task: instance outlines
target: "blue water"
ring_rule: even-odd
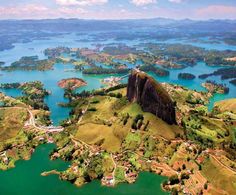
[[[4,74],[0,78],[1,83],[24,82],[32,81],[37,80],[41,81],[45,86],[45,88],[52,92],[52,94],[46,97],[45,100],[50,109],[51,113],[51,118],[54,124],[58,125],[60,121],[68,117],[70,109],[68,108],[58,106],[58,103],[63,102],[67,102],[68,100],[64,98],[64,90],[58,87],[57,83],[62,79],[68,78],[77,77],[84,79],[89,85],[82,87],[77,91],[97,89],[102,86],[100,80],[101,79],[106,77],[105,75],[97,77],[95,76],[88,76],[84,75],[80,72],[64,71],[73,68],[74,65],[56,64],[53,70],[41,72],[42,71],[23,71],[5,72],[1,72],[0,74]],[[20,90],[13,89],[7,90],[0,90],[9,95],[15,97],[21,95]]]
[[[70,110],[69,108],[64,108],[57,105],[60,102],[65,102],[68,100],[63,97],[64,91],[57,86],[57,82],[64,78],[77,77],[84,79],[89,84],[79,89],[79,91],[96,89],[101,87],[100,79],[107,76],[86,76],[81,74],[81,72],[70,72],[64,70],[73,69],[73,64],[56,64],[54,70],[42,72],[38,71],[34,71],[26,72],[28,71],[0,72],[2,75],[0,78],[1,83],[21,82],[38,80],[43,82],[46,89],[50,90],[53,93],[45,99],[51,111],[51,117],[54,124],[59,124],[59,122],[67,117]],[[94,48],[97,42],[93,42],[77,41],[82,38],[88,39],[88,35],[83,35],[83,36],[73,33],[52,38],[48,40],[37,40],[27,43],[17,43],[13,49],[0,52],[0,61],[4,61],[8,65],[13,62],[24,56],[38,55],[40,59],[46,58],[43,52],[46,48],[54,48],[59,46],[74,47],[83,47]],[[181,72],[193,73],[197,76],[204,73],[210,73],[219,68],[220,67],[212,67],[206,66],[203,62],[199,62],[195,67],[188,67],[182,70],[169,70],[171,74],[167,77],[160,77],[153,75],[158,81],[164,82],[168,82],[185,86],[191,89],[195,89],[199,91],[206,90],[200,84],[205,81],[197,78],[193,80],[179,80],[177,75]],[[192,42],[183,39],[181,40],[172,39],[164,42],[167,43],[186,43],[203,47],[207,49],[216,49],[220,50],[225,49],[229,49],[236,50],[236,47],[221,42],[216,44]],[[213,79],[220,83],[222,82],[228,85],[230,88],[229,94],[223,95],[217,95],[213,97],[209,107],[212,108],[215,101],[227,98],[236,97],[236,91],[234,86],[227,81],[223,81],[218,77],[213,77],[209,79]],[[21,95],[20,90],[1,90],[11,96],[15,97]],[[134,64],[120,60],[115,60],[118,62],[125,63],[129,68],[133,68],[135,65],[142,64],[141,60]],[[138,40],[126,41],[122,40],[121,42],[130,45],[134,45],[140,43]],[[101,42],[105,44],[112,43],[116,43],[118,42],[111,39]],[[100,63],[98,63],[103,67],[108,67]],[[67,57],[66,53],[64,57]]]
[[[79,189],[66,182],[62,182],[58,180],[57,176],[42,177],[39,175],[42,171],[60,167],[66,168],[69,165],[60,161],[48,162],[48,156],[42,156],[53,148],[46,146],[40,146],[36,153],[29,162],[20,161],[17,165],[17,168],[1,174],[1,189],[8,194],[11,192],[14,194],[23,194],[21,193],[31,194],[37,191],[40,194],[97,194],[149,194],[148,187],[150,182],[154,182],[152,187],[159,186],[163,178],[152,177],[152,175],[142,175],[136,184],[132,185],[123,184],[119,187],[113,189],[101,188],[99,183],[96,181],[84,186],[83,188]],[[64,71],[73,68],[73,64],[56,64],[53,70],[43,72],[37,71],[22,71],[6,72],[0,71],[0,83],[22,82],[39,80],[44,84],[46,89],[50,90],[53,93],[44,99],[49,106],[51,113],[51,118],[56,126],[60,121],[68,117],[70,109],[58,106],[58,102],[67,102],[68,100],[63,97],[64,91],[57,86],[57,82],[64,78],[77,77],[84,79],[89,85],[82,87],[77,91],[97,89],[101,87],[100,79],[107,77],[106,75],[94,76],[88,76],[84,75],[80,72]],[[93,47],[97,42],[89,41],[91,42],[79,41],[79,39],[88,38],[87,36],[77,35],[74,33],[52,38],[48,40],[38,40],[28,43],[17,43],[13,49],[0,52],[0,61],[4,61],[8,65],[13,62],[24,56],[38,55],[41,60],[47,57],[42,52],[47,48],[52,48],[60,46],[75,47]],[[206,66],[204,62],[199,62],[195,67],[188,67],[182,70],[170,70],[170,75],[166,77],[159,77],[152,74],[155,79],[161,82],[166,82],[183,85],[183,86],[200,91],[205,90],[200,84],[205,81],[197,78],[193,80],[179,80],[177,75],[181,72],[193,73],[197,76],[204,73],[210,73],[219,68]],[[227,49],[236,50],[236,46],[232,46],[222,43],[214,44],[191,42],[184,40],[170,40],[165,43],[186,43],[203,47],[207,49],[213,49],[222,50]],[[236,97],[236,91],[234,86],[225,81],[221,81],[219,77],[210,77],[218,82],[226,83],[230,88],[229,94],[223,95],[215,95],[211,100],[209,107],[211,109],[215,101],[222,100],[222,99]],[[8,95],[16,97],[22,94],[20,90],[11,89],[9,90],[1,90]],[[120,41],[129,45],[134,45],[141,42],[136,40],[130,41]],[[106,40],[101,43],[117,43],[117,41],[111,40]],[[133,64],[126,62],[127,66],[130,68],[136,66]],[[42,168],[39,162],[41,158],[45,162]],[[31,177],[38,181],[29,182]],[[152,181],[148,182],[143,181],[151,178]],[[139,61],[135,64],[140,64],[143,62]],[[2,184],[7,181],[9,185]],[[149,191],[154,192],[153,188]],[[20,190],[13,190],[15,188]],[[30,170],[28,164],[30,165]]]
[[[40,174],[45,171],[55,170],[62,171],[69,167],[69,162],[65,162],[59,159],[58,160],[50,161],[48,157],[49,154],[55,146],[51,144],[39,145],[29,161],[25,161],[21,160],[16,163],[16,167],[7,171],[0,171],[0,194],[3,195],[45,195],[72,195],[74,194],[83,195],[141,195],[145,194],[152,195],[165,195],[169,193],[163,192],[160,185],[165,179],[165,177],[158,175],[146,172],[140,173],[140,174],[135,184],[130,184],[124,183],[120,184],[114,188],[101,186],[100,181],[96,180],[79,188],[66,181],[59,180],[57,175],[53,175],[42,177]]]
[[[209,106],[208,106],[210,111],[213,107],[215,102],[218,101],[229,98],[234,98],[236,97],[236,93],[235,86],[230,83],[229,84],[229,80],[221,80],[220,76],[213,76],[209,77],[206,79],[199,79],[198,76],[202,74],[206,74],[211,73],[216,70],[223,67],[214,67],[208,66],[203,62],[197,62],[199,63],[195,66],[191,67],[190,66],[184,69],[172,69],[168,71],[170,71],[170,75],[166,77],[159,77],[151,73],[150,74],[157,80],[161,82],[167,82],[169,83],[182,85],[190,89],[196,90],[199,91],[206,91],[206,89],[201,86],[201,83],[205,82],[207,80],[214,80],[218,83],[222,83],[227,85],[230,89],[229,93],[227,94],[217,94],[213,96],[210,100]],[[193,74],[197,77],[193,80],[188,80],[178,79],[178,74],[184,72]]]

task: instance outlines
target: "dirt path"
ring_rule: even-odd
[[[29,108],[21,107],[1,107],[0,109],[26,109],[30,116],[30,117],[26,123],[27,126],[29,126],[27,125],[32,126],[37,129],[41,131],[50,132],[48,133],[52,132],[50,133],[55,132],[60,132],[64,130],[64,128],[63,127],[59,127],[51,126],[47,127],[37,126],[35,120],[34,116],[32,112]]]
[[[113,178],[114,182],[113,182],[115,185],[115,173],[117,166],[111,153],[111,158],[113,162],[114,165],[114,169],[112,173]]]

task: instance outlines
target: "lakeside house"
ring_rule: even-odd
[[[115,182],[115,180],[113,176],[111,175],[103,177],[102,182],[103,185],[110,186],[114,186]]]

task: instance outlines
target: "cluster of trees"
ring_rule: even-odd
[[[211,80],[207,80],[206,83],[209,84],[213,85],[215,89],[215,93],[216,91],[217,93],[218,89],[223,90],[223,92],[226,93],[224,94],[229,93],[229,89],[226,85],[226,84],[217,83],[216,81]]]
[[[179,73],[178,76],[179,80],[180,79],[192,80],[196,78],[196,76],[190,73]]]
[[[114,95],[114,93],[108,93],[119,89],[121,89],[127,86],[127,84],[119,84],[119,85],[112,87],[109,88],[104,90],[105,89],[99,90],[95,90],[89,91],[83,90],[82,92],[78,93],[77,94],[74,90],[70,89],[65,89],[64,96],[64,97],[69,98],[70,101],[74,100],[72,99],[82,98],[86,98],[91,96],[100,95],[102,96],[112,94],[109,96],[120,98],[122,97],[122,94],[119,93]]]
[[[204,104],[204,101],[199,98],[194,97],[193,94],[188,94],[188,96],[186,98],[186,102],[190,104]]]
[[[144,117],[142,114],[140,114],[136,115],[136,117],[134,119],[131,127],[133,127],[131,128],[136,130],[141,128],[139,127],[141,127],[143,123]]]
[[[19,83],[2,83],[4,84],[0,84],[0,88],[5,89],[15,89],[19,88],[21,84]]]
[[[201,79],[205,79],[211,76],[221,76],[222,81],[223,80],[225,79],[236,78],[236,68],[232,68],[234,67],[230,68],[221,68],[217,70],[212,73],[208,74],[203,74],[198,77]]]
[[[104,171],[103,170],[103,159],[102,155],[96,155],[91,158],[90,162],[86,171],[90,179],[90,180],[97,179],[101,179],[103,176]]]
[[[167,76],[169,75],[169,71],[167,70],[162,69],[154,66],[155,65],[151,65],[147,66],[149,65],[143,65],[145,66],[141,66],[140,69],[140,70],[145,72],[149,72],[149,71],[154,73],[159,76]]]
[[[61,56],[61,54],[66,53],[70,53],[70,48],[66,47],[58,47],[56,48],[47,48],[44,52],[45,55],[49,57],[47,58],[55,58]]]
[[[127,113],[122,117],[123,125],[126,125],[128,121],[128,120],[130,117],[129,113]]]
[[[156,56],[163,56],[167,61],[170,60],[176,63],[182,63],[186,65],[190,65],[191,66],[196,65],[197,61],[203,61],[205,52],[205,50],[201,48],[189,45],[177,44],[159,44],[149,43],[146,45],[149,51]]]
[[[97,67],[93,67],[91,68],[85,69],[82,71],[84,75],[85,74],[127,74],[129,71],[129,69],[115,69],[107,68]]]
[[[158,44],[148,43],[146,45],[148,49],[153,55],[158,56],[163,56],[167,61],[171,61],[189,66],[191,66],[196,65],[198,61],[205,61],[207,65],[214,66],[235,66],[235,62],[233,61],[227,60],[227,58],[235,57],[236,56],[236,52],[228,50],[224,51],[210,50],[206,50],[202,48],[194,46],[189,45],[177,44]]]
[[[111,55],[126,55],[132,53],[137,53],[137,51],[135,47],[130,47],[123,44],[119,44],[118,46],[107,46],[103,48],[103,52],[107,53]]]
[[[204,59],[207,65],[212,66],[234,66],[236,65],[235,61],[227,60],[227,58],[235,57],[236,53],[235,51],[232,51],[228,50],[224,51],[210,50],[212,51],[207,52],[205,57]]]
[[[38,57],[39,56],[31,56],[27,57],[23,57],[18,61],[14,62],[9,66],[0,67],[0,69],[6,71],[23,70],[28,71],[33,70],[37,70],[41,71],[50,70],[52,69],[55,62],[54,60],[47,59],[43,60],[39,60]]]
[[[230,83],[236,86],[236,79],[234,79],[230,81]]]
[[[107,94],[111,97],[122,98],[122,94],[120,93],[109,93]]]

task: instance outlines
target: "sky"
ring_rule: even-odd
[[[0,19],[38,19],[61,18],[99,19],[130,19],[153,18],[161,17],[165,18],[182,19],[186,19],[186,18],[198,20],[217,19],[236,19],[236,0],[0,0]]]

